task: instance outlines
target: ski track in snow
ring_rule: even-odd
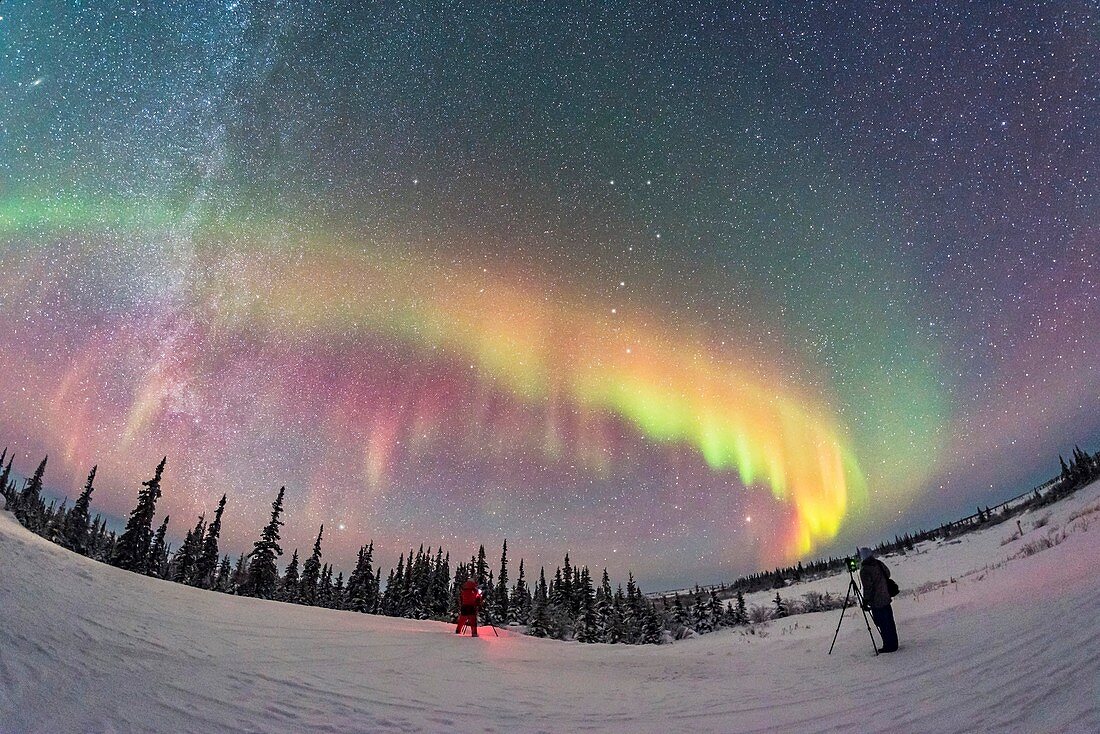
[[[922,544],[917,552],[885,559],[904,591],[894,604],[902,647],[898,654],[875,657],[859,610],[848,610],[833,656],[826,655],[839,612],[800,615],[767,624],[765,637],[728,630],[661,647],[584,645],[531,638],[503,631],[474,640],[453,635],[453,625],[363,615],[226,596],[141,577],[75,555],[25,531],[0,511],[0,733],[135,732],[682,732],[1100,732],[1100,512],[1087,516],[1092,528],[1071,533],[1059,546],[1003,564],[1023,543],[1065,525],[1071,512],[1100,504],[1100,482],[1052,507],[1021,517],[1025,538],[1001,545],[1015,530],[1014,520],[963,537],[961,542]],[[791,586],[783,595],[794,599],[810,589],[844,595],[847,575]],[[944,586],[917,596],[906,590],[942,580]],[[748,596],[748,603],[769,603],[774,591]],[[1037,516],[1050,512],[1049,527],[1030,529]]]

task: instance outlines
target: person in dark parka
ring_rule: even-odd
[[[891,597],[887,581],[890,577],[890,572],[887,566],[875,557],[871,549],[864,547],[859,549],[861,564],[860,571],[864,608],[869,611],[881,634],[883,643],[879,652],[887,653],[897,651],[898,647],[897,632],[891,605]]]

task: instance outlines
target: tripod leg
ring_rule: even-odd
[[[875,640],[868,617],[868,613],[864,608],[862,596],[857,588],[855,588],[854,578],[851,583],[856,592],[857,601],[863,614],[865,621],[875,654],[877,657],[879,654],[879,647]]]
[[[830,646],[828,654],[830,654],[833,650],[843,619],[851,597],[852,585],[850,582],[846,595],[837,627],[834,633],[834,637]]]

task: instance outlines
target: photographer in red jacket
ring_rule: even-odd
[[[477,617],[482,601],[482,595],[474,579],[469,579],[462,586],[460,597],[460,614],[455,632],[460,635],[465,625],[469,625],[471,629],[471,637],[478,637]]]

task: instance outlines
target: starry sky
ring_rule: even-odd
[[[123,516],[162,454],[169,457],[161,506],[178,537],[226,491],[225,546],[234,553],[250,546],[280,485],[287,485],[285,548],[306,547],[323,521],[329,559],[346,568],[359,545],[373,539],[385,564],[421,541],[463,557],[508,537],[512,556],[553,565],[563,554],[655,588],[718,580],[943,521],[1021,492],[1056,472],[1058,452],[1100,447],[1100,106],[1099,11],[1094,3],[674,3],[182,3],[2,2],[0,17],[0,443],[16,447],[22,472],[48,451],[48,484],[71,496],[98,462],[97,509]]]

